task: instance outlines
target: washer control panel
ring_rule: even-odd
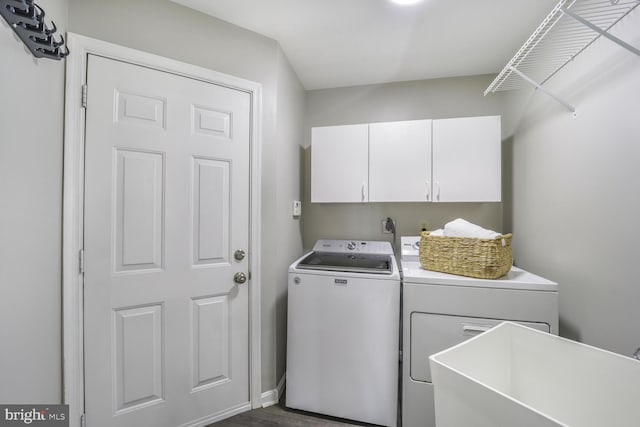
[[[312,251],[319,252],[350,253],[353,252],[358,253],[381,254],[393,255],[393,249],[389,241],[373,241],[351,240],[333,240],[321,239],[316,242]]]

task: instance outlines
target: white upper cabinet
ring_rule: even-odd
[[[501,127],[500,116],[477,117],[393,122],[312,128],[311,165],[311,202],[497,202],[501,201]]]
[[[431,120],[417,120],[396,122],[376,123],[369,125],[369,202],[418,202],[431,201]]]
[[[311,162],[311,202],[368,202],[368,124],[363,124],[354,125],[319,127],[312,128]]]
[[[437,202],[496,202],[501,201],[501,123],[500,116],[474,117],[433,120],[433,173],[433,200]]]

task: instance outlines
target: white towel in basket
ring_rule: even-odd
[[[486,229],[460,218],[459,218],[446,224],[444,228],[444,236],[463,237],[470,237],[488,239],[493,239],[502,235],[492,230]]]

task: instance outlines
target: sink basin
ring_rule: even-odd
[[[640,379],[640,361],[513,323],[504,322],[490,330],[458,345],[431,356],[430,362],[435,394],[436,423],[438,427],[482,427],[507,426],[530,427],[565,426],[578,427],[606,427],[640,425],[640,402],[638,398]]]

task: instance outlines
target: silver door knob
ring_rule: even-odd
[[[245,251],[240,249],[241,250],[236,250],[234,253],[234,259],[238,261],[240,261],[244,259],[246,254],[245,255]]]
[[[242,284],[246,282],[247,278],[246,274],[242,272],[237,272],[234,276],[234,282],[238,284]]]

